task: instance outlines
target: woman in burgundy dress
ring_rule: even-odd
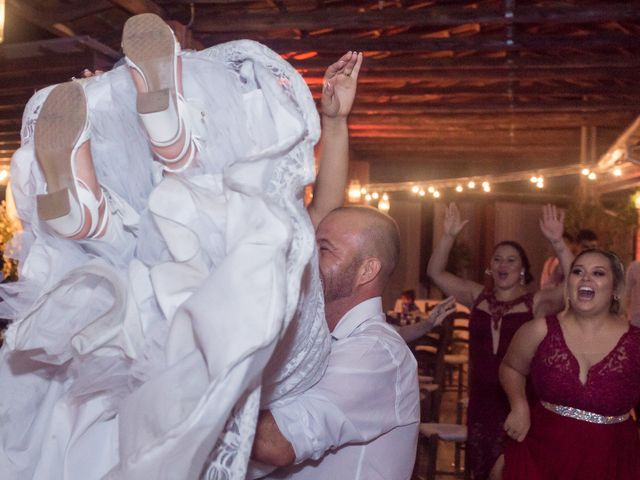
[[[448,257],[456,237],[468,221],[462,220],[455,204],[450,204],[445,213],[443,237],[432,253],[427,272],[429,276],[440,289],[471,309],[469,348],[469,404],[467,417],[468,433],[467,449],[468,463],[474,480],[499,479],[501,474],[504,437],[503,425],[509,411],[508,400],[499,383],[498,370],[512,337],[521,325],[535,317],[557,312],[563,308],[562,289],[544,289],[532,294],[526,286],[533,280],[528,259],[522,247],[517,242],[505,241],[496,244],[488,271],[493,281],[493,288],[487,289],[479,283],[461,278],[445,270]],[[551,243],[562,264],[568,268],[573,256],[562,239],[563,227],[563,215],[558,213],[554,206],[545,206],[540,224],[542,232]]]
[[[574,261],[567,279],[567,308],[562,314],[537,319],[524,325],[516,334],[500,368],[500,378],[511,403],[511,411],[505,423],[506,432],[513,440],[506,446],[504,480],[640,480],[640,442],[637,428],[629,417],[629,411],[640,401],[640,329],[630,325],[621,314],[621,297],[624,287],[623,265],[615,254],[595,249],[581,252]],[[525,396],[525,378],[529,373],[539,401],[530,409]]]

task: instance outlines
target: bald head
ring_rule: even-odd
[[[360,247],[358,258],[362,259],[369,257],[376,257],[381,261],[382,267],[380,273],[380,281],[386,282],[398,263],[400,251],[400,241],[399,232],[396,222],[389,216],[372,207],[362,207],[351,206],[342,207],[332,211],[329,216],[340,216],[346,220],[342,225],[352,234],[356,237]]]

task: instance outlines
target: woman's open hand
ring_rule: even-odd
[[[455,203],[451,202],[445,211],[444,222],[444,234],[456,237],[468,222],[468,220],[462,220],[458,208]]]

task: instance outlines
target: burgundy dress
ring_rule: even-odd
[[[500,364],[515,333],[521,325],[533,318],[533,294],[529,293],[509,302],[498,302],[491,291],[483,291],[475,301],[470,314],[469,333],[469,400],[467,424],[468,429],[467,453],[469,466],[474,480],[485,480],[498,457],[502,454],[505,436],[503,425],[510,410],[508,400],[499,382],[498,373]],[[493,353],[491,326],[493,321],[497,323],[501,319],[497,352]],[[528,310],[512,313],[506,313],[520,304],[524,304]],[[483,300],[487,301],[491,314],[477,308]]]
[[[626,415],[640,399],[640,328],[632,326],[621,338],[613,350],[602,360],[591,367],[584,385],[579,381],[579,363],[568,348],[556,316],[549,316],[547,320],[548,333],[537,349],[531,364],[531,380],[541,401],[594,413],[598,416],[582,413],[581,419],[564,416],[547,409],[539,401],[531,411],[531,429],[522,443],[509,441],[505,453],[505,468],[503,480],[640,480],[640,442],[637,428],[631,419],[610,419]],[[606,423],[591,423],[585,419],[606,421],[599,416],[607,416]]]

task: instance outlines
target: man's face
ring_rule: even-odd
[[[337,212],[328,215],[320,224],[316,233],[317,242],[319,253],[319,265],[325,301],[327,303],[350,296],[353,292],[360,263],[359,244],[356,227],[350,219],[348,214]]]

